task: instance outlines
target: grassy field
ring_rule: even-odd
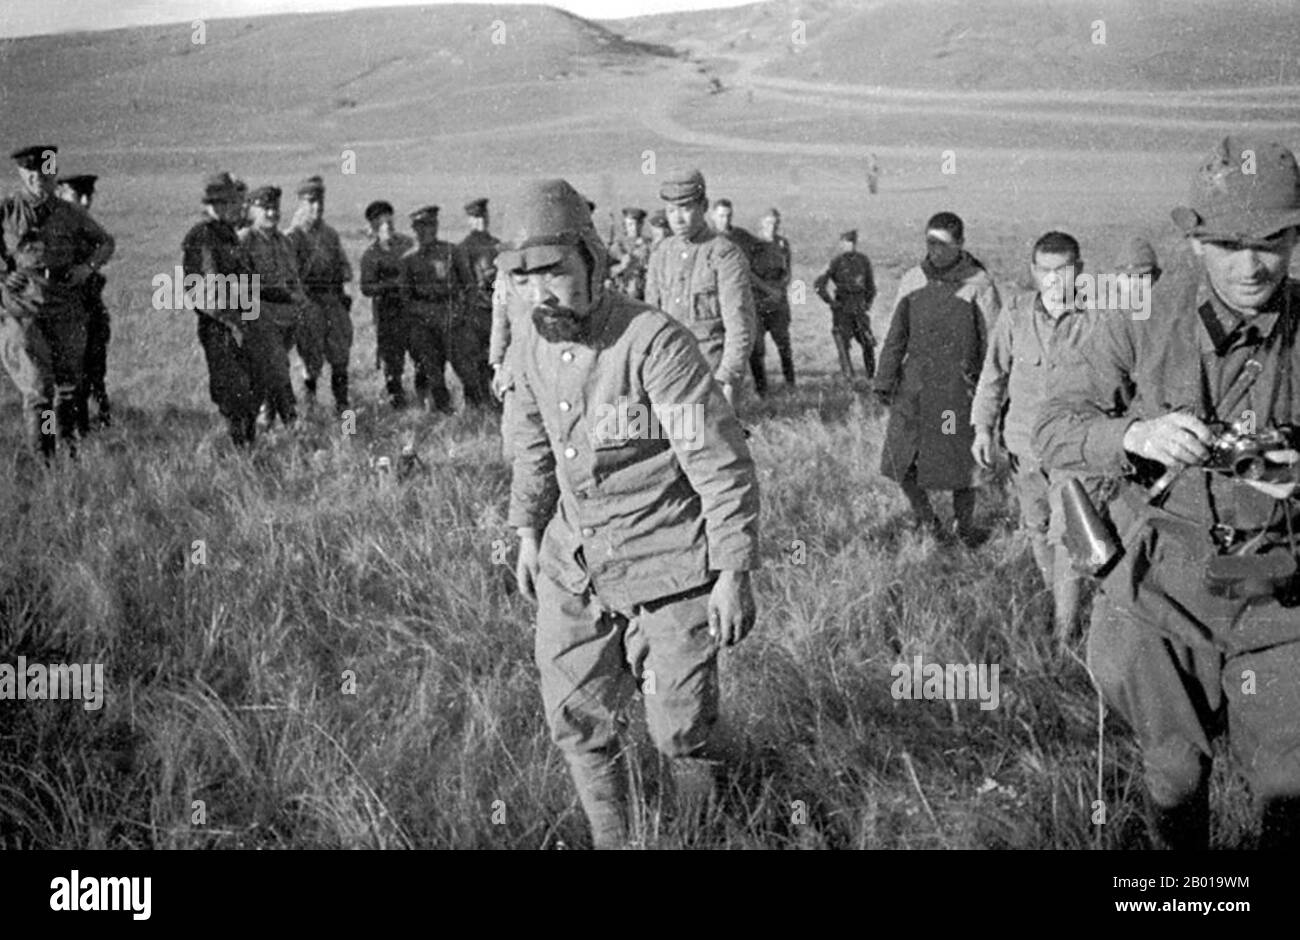
[[[491,415],[392,415],[383,404],[367,304],[355,307],[355,435],[321,412],[297,435],[268,435],[250,456],[234,455],[210,401],[192,315],[151,309],[150,279],[173,269],[206,172],[225,168],[257,185],[325,173],[332,220],[355,262],[363,246],[360,209],[373,198],[444,205],[445,238],[463,235],[456,207],[472,196],[491,196],[497,234],[511,236],[511,204],[523,176],[564,175],[598,202],[603,231],[610,207],[654,204],[657,181],[643,166],[697,163],[750,227],[769,204],[781,207],[804,286],[827,263],[838,231],[857,226],[877,270],[876,332],[883,339],[898,276],[919,258],[923,219],[943,208],[965,216],[969,246],[1007,290],[1025,278],[1028,247],[1041,231],[1060,226],[1080,237],[1091,270],[1105,270],[1130,233],[1151,236],[1167,263],[1179,242],[1167,219],[1199,154],[1236,125],[1232,88],[1263,80],[1257,73],[1222,74],[1223,89],[1167,99],[1145,98],[1136,65],[1099,89],[1117,98],[1078,102],[1038,86],[1022,60],[981,81],[964,34],[942,27],[944,57],[968,63],[969,91],[1021,88],[1020,96],[944,102],[934,90],[863,92],[879,72],[846,73],[836,53],[858,33],[871,49],[875,19],[833,19],[842,3],[811,3],[807,70],[785,48],[787,3],[764,5],[770,40],[738,35],[743,12],[632,23],[624,39],[572,17],[518,8],[503,15],[519,46],[475,51],[492,17],[484,8],[214,22],[202,48],[180,26],[0,43],[0,97],[12,146],[48,138],[65,146],[66,171],[103,174],[96,214],[118,238],[119,254],[107,270],[114,334],[108,381],[119,421],[84,445],[80,461],[31,478],[19,461],[17,398],[6,380],[0,395],[0,662],[103,662],[106,704],[0,702],[0,847],[580,847],[588,840],[562,760],[546,738],[531,651],[530,609],[512,589],[513,539],[504,522],[509,473]],[[702,831],[681,831],[663,811],[655,756],[639,726],[633,738],[637,833],[646,847],[889,848],[1145,848],[1140,762],[1126,730],[1107,718],[1099,764],[1097,699],[1080,656],[1052,653],[1049,604],[999,480],[981,490],[978,519],[994,533],[977,551],[946,547],[907,531],[900,491],[877,473],[884,418],[867,396],[836,381],[828,311],[810,294],[794,311],[799,387],[744,410],[761,476],[763,569],[757,575],[758,629],[723,661],[724,709],[738,749],[722,808]],[[1001,704],[893,700],[890,667],[919,655],[929,662],[999,664]],[[1249,847],[1256,839],[1243,782],[1220,762],[1213,782],[1215,845]],[[411,480],[380,481],[370,463],[414,439],[426,469]],[[1261,133],[1297,116],[1283,87],[1252,99]],[[1150,88],[1183,89],[1170,39]],[[862,187],[862,156],[878,151],[886,169],[877,198]],[[914,24],[899,35],[922,55],[928,33]],[[1014,41],[1016,20],[999,17],[998,43]],[[1106,825],[1091,823],[1096,798],[1106,802]],[[345,150],[357,156],[356,173],[339,170]],[[934,86],[932,61],[914,84]],[[958,171],[940,170],[950,148]]]

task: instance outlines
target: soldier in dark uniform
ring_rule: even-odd
[[[311,176],[298,186],[299,207],[288,235],[297,262],[299,275],[310,302],[299,325],[295,339],[306,370],[305,390],[309,405],[315,402],[318,378],[324,363],[328,362],[331,372],[330,380],[336,416],[349,408],[349,388],[348,369],[353,336],[353,327],[350,314],[352,299],[342,288],[352,280],[352,270],[335,229],[323,221],[325,189],[321,176]]]
[[[363,254],[360,263],[360,292],[371,299],[376,333],[376,367],[383,368],[386,390],[393,408],[404,409],[407,403],[402,382],[406,357],[409,351],[413,360],[419,362],[411,345],[411,321],[401,291],[401,258],[415,245],[410,238],[394,230],[394,207],[386,201],[378,200],[367,205],[364,214],[374,238]]]
[[[457,326],[455,312],[463,297],[466,286],[460,277],[454,246],[437,238],[439,206],[426,206],[410,214],[417,244],[402,257],[400,269],[402,296],[410,322],[410,348],[416,364],[415,387],[417,399],[421,407],[427,407],[431,397],[434,409],[445,413],[451,411],[450,396],[445,383],[445,367],[448,361],[447,343]]]
[[[298,416],[289,363],[289,351],[295,344],[295,332],[309,303],[299,278],[294,250],[287,236],[278,227],[282,190],[275,186],[262,186],[249,194],[249,207],[252,224],[239,232],[239,238],[246,251],[260,282],[260,323],[267,328],[257,330],[249,337],[257,343],[255,359],[262,372],[260,380],[264,393],[263,418],[268,427],[277,417],[285,427],[296,424]]]
[[[83,366],[82,382],[78,392],[78,424],[80,433],[86,434],[90,431],[89,402],[92,397],[96,404],[96,422],[105,428],[111,424],[111,408],[105,385],[107,352],[111,334],[110,317],[102,296],[106,281],[102,274],[97,272],[85,281],[83,302],[86,312],[87,345]],[[93,202],[97,175],[79,175],[59,178],[59,196],[79,207],[89,215]]]
[[[740,248],[748,260],[754,250],[757,239],[751,232],[739,226],[733,225],[734,208],[733,203],[728,198],[721,198],[714,201],[711,213],[711,220],[714,231],[728,238]]]
[[[448,355],[454,369],[461,380],[467,405],[495,405],[496,399],[491,390],[490,351],[493,320],[493,300],[496,278],[495,258],[500,241],[489,232],[490,220],[487,198],[478,198],[467,203],[464,207],[470,231],[456,247],[458,275],[465,292],[453,309],[448,337]]]
[[[78,424],[78,391],[81,385],[86,343],[85,300],[86,284],[113,255],[115,240],[78,207],[54,196],[57,147],[36,145],[12,153],[24,188],[0,201],[0,262],[5,270],[0,292],[0,358],[22,396],[25,437],[34,450],[48,459],[56,452],[56,434],[73,450]]]
[[[248,339],[261,328],[256,309],[242,308],[240,293],[235,284],[251,285],[253,266],[234,229],[244,213],[243,197],[228,173],[219,173],[207,179],[202,199],[207,217],[188,231],[182,243],[183,271],[188,281],[191,274],[206,280],[203,288],[195,292],[198,336],[208,365],[210,397],[228,423],[231,438],[237,446],[249,447],[256,437],[256,418],[263,394],[255,355],[256,343]]]
[[[646,272],[651,248],[651,242],[640,233],[646,214],[644,209],[629,207],[622,210],[624,232],[612,242],[609,251],[610,257],[613,262],[609,274],[613,284],[623,295],[639,300],[644,300]]]
[[[1171,215],[1188,240],[1192,255],[1162,279],[1142,317],[1109,310],[1075,360],[1056,370],[1053,392],[1040,411],[1031,443],[1047,468],[1122,478],[1119,496],[1109,506],[1125,552],[1102,582],[1088,637],[1088,665],[1107,702],[1125,718],[1139,739],[1156,843],[1170,848],[1205,849],[1209,843],[1209,793],[1215,738],[1223,733],[1246,774],[1261,817],[1261,848],[1300,846],[1300,598],[1296,429],[1300,424],[1300,285],[1287,276],[1300,228],[1300,170],[1291,151],[1280,144],[1227,137],[1193,174],[1190,201]],[[1220,421],[1242,435],[1276,435],[1284,440],[1252,445],[1261,452],[1250,473],[1235,470]]]
[[[832,310],[832,332],[842,373],[846,379],[852,380],[854,371],[850,355],[850,342],[857,341],[861,348],[865,373],[868,380],[873,379],[875,372],[875,338],[870,324],[869,312],[876,293],[871,263],[865,255],[857,251],[857,230],[850,230],[840,236],[840,254],[833,259],[827,269],[814,280],[814,290]],[[834,286],[834,296],[828,291],[828,285]]]
[[[763,217],[760,237],[753,244],[750,261],[757,325],[754,346],[749,360],[757,394],[764,396],[767,390],[767,380],[765,367],[766,335],[770,333],[777,347],[785,382],[790,388],[796,384],[790,336],[791,311],[787,292],[792,276],[792,255],[789,243],[780,233],[780,212],[773,207]]]

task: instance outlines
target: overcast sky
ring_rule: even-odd
[[[191,21],[196,18],[222,18],[281,13],[327,11],[376,7],[438,4],[447,0],[0,0],[0,36],[18,36],[81,30],[96,30],[158,23]],[[584,17],[605,19],[679,10],[742,5],[755,0],[549,0],[548,5],[559,7]],[[493,2],[489,0],[453,0],[457,2]],[[535,0],[516,0],[529,4]]]

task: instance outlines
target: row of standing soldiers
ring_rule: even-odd
[[[200,309],[199,336],[209,364],[211,397],[230,424],[232,438],[240,445],[253,441],[258,424],[294,423],[298,413],[288,366],[288,351],[297,348],[306,370],[305,396],[313,403],[322,369],[328,363],[336,415],[350,410],[348,370],[352,342],[351,297],[343,290],[353,276],[336,231],[324,222],[324,186],[320,177],[309,177],[298,186],[299,209],[287,234],[278,228],[281,189],[267,185],[250,193],[226,172],[207,180],[203,200],[208,217],[188,233],[183,244],[184,274],[209,279],[256,276],[260,309],[254,316],[216,296],[207,296]],[[415,364],[415,394],[419,405],[449,413],[452,401],[443,374],[449,362],[461,381],[467,406],[493,405],[487,361],[497,240],[487,232],[487,199],[476,199],[465,206],[473,230],[458,246],[438,239],[438,206],[426,206],[410,214],[416,241],[394,231],[392,204],[376,200],[364,210],[374,239],[361,258],[360,292],[372,300],[377,334],[376,366],[384,371],[387,395],[395,409],[408,407],[402,379],[408,355]]]

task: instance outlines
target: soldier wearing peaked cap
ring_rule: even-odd
[[[403,255],[400,262],[400,281],[404,306],[410,319],[410,348],[416,364],[415,387],[420,407],[426,407],[430,401],[436,410],[449,414],[452,409],[450,396],[445,382],[445,369],[448,362],[448,348],[457,325],[456,308],[461,303],[465,287],[452,244],[438,238],[438,206],[426,206],[413,212],[410,217],[416,236],[416,246]],[[464,386],[470,388],[466,373],[458,373]]]
[[[535,650],[546,717],[554,741],[565,756],[597,848],[622,848],[627,842],[625,774],[621,766],[623,713],[643,676],[655,686],[645,696],[646,721],[652,738],[671,766],[677,812],[684,826],[697,825],[712,799],[721,750],[718,723],[718,650],[745,638],[755,616],[748,572],[757,566],[758,487],[754,465],[736,417],[689,332],[670,316],[604,288],[606,253],[580,195],[564,180],[544,180],[527,186],[520,207],[521,227],[497,259],[515,299],[528,310],[528,329],[515,339],[509,408],[503,428],[513,463],[509,519],[521,538],[516,574],[522,594],[537,603]],[[690,435],[639,425],[640,433],[618,416],[619,411],[667,414],[673,407],[698,412],[700,424]]]
[[[395,212],[392,204],[384,200],[375,200],[366,207],[364,214],[373,238],[360,259],[360,292],[371,299],[376,335],[376,363],[384,371],[386,391],[394,409],[403,409],[408,405],[402,382],[407,354],[418,364],[417,351],[412,342],[414,322],[402,294],[402,257],[415,245],[410,237],[397,232],[394,225]]]
[[[842,375],[851,382],[855,373],[850,354],[850,344],[855,341],[860,345],[866,379],[873,380],[875,371],[875,339],[871,326],[869,313],[876,294],[872,265],[867,256],[857,250],[858,230],[849,230],[840,235],[840,253],[832,259],[827,269],[814,280],[814,291],[832,310],[832,337],[836,348]]]
[[[56,197],[57,147],[35,145],[12,153],[23,188],[0,201],[0,262],[5,270],[0,285],[0,358],[21,394],[25,435],[30,446],[48,459],[54,454],[59,437],[73,450],[78,427],[78,393],[81,386],[86,344],[86,284],[113,255],[115,240],[81,208]]]
[[[610,269],[610,275],[613,285],[627,296],[637,300],[644,300],[646,272],[649,261],[651,246],[649,239],[642,235],[642,224],[646,216],[645,209],[631,207],[622,209],[623,231],[608,248],[613,263]]]
[[[1125,552],[1102,582],[1088,638],[1088,665],[1107,702],[1129,722],[1140,742],[1156,843],[1177,848],[1207,848],[1209,837],[1209,785],[1214,738],[1225,729],[1258,804],[1261,848],[1300,845],[1300,581],[1297,571],[1300,500],[1296,499],[1300,393],[1300,286],[1287,276],[1300,225],[1300,170],[1291,151],[1279,144],[1229,136],[1204,160],[1193,175],[1190,200],[1172,212],[1192,255],[1155,289],[1149,314],[1138,319],[1121,312],[1105,316],[1077,359],[1058,372],[1053,392],[1039,413],[1032,444],[1048,468],[1122,478],[1120,495],[1109,507]]]
[[[759,236],[755,241],[750,254],[750,263],[755,300],[757,329],[750,364],[756,391],[761,397],[767,390],[765,359],[766,335],[770,333],[777,348],[785,383],[789,387],[796,385],[790,330],[791,313],[788,292],[793,273],[792,251],[788,240],[780,232],[781,219],[779,210],[772,208],[763,217]]]
[[[661,185],[660,195],[672,233],[654,252],[649,263],[646,281],[646,299],[692,330],[728,401],[733,402],[747,371],[747,363],[755,341],[756,320],[748,260],[736,243],[711,231],[705,220],[708,204],[704,178],[698,169],[669,174]]]
[[[665,211],[660,209],[651,214],[648,219],[648,223],[650,231],[650,244],[652,252],[671,234]]]
[[[278,228],[282,191],[279,187],[268,185],[253,190],[249,195],[250,225],[239,233],[240,240],[260,281],[260,308],[259,319],[266,329],[258,331],[257,339],[265,342],[256,359],[265,371],[260,378],[264,394],[261,419],[268,427],[278,418],[284,426],[295,426],[298,417],[296,399],[292,384],[288,352],[295,346],[295,332],[309,304],[300,279],[294,249],[287,236]]]
[[[197,333],[209,368],[209,396],[227,422],[231,439],[238,447],[250,447],[255,439],[258,407],[265,394],[264,382],[268,371],[262,357],[275,347],[269,329],[260,320],[260,299],[252,289],[253,264],[235,230],[244,213],[244,195],[229,174],[222,172],[207,178],[202,196],[205,218],[188,231],[182,242],[182,267],[187,280],[192,276],[203,279],[204,287],[191,295],[197,317]]]
[[[86,313],[87,342],[83,364],[82,381],[78,391],[78,427],[81,434],[88,434],[90,429],[89,401],[93,398],[97,408],[96,419],[98,424],[105,427],[111,425],[111,407],[106,389],[107,350],[111,337],[110,317],[102,296],[106,281],[101,273],[97,272],[85,281],[83,301]],[[58,195],[89,214],[93,204],[98,176],[91,174],[59,177]]]
[[[491,339],[496,315],[495,284],[497,275],[495,260],[500,241],[490,233],[490,219],[487,198],[478,198],[466,203],[465,212],[470,231],[455,248],[460,280],[466,287],[454,313],[448,338],[448,353],[454,369],[461,378],[467,406],[491,406],[497,402],[492,388]]]
[[[350,407],[348,367],[353,340],[352,299],[343,288],[352,280],[352,270],[336,230],[324,221],[325,189],[321,176],[310,176],[297,186],[299,203],[288,237],[294,253],[299,275],[309,301],[295,335],[295,341],[306,370],[305,391],[309,406],[316,400],[318,377],[325,363],[329,364],[331,389],[336,415],[340,415]]]

